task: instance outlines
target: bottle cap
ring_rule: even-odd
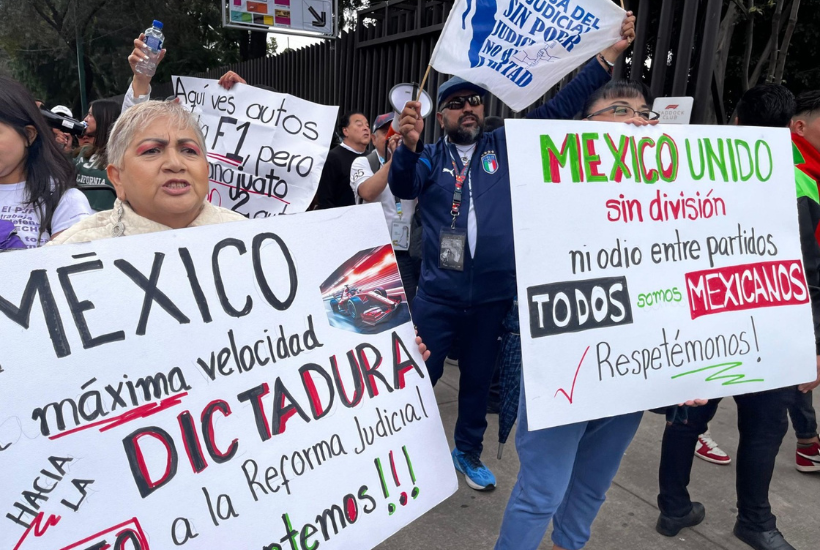
[[[157,28],[160,29],[164,28],[163,27],[163,23],[161,21],[155,20],[154,20],[152,25]]]

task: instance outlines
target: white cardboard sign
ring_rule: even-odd
[[[787,129],[660,125],[642,128],[616,123],[507,120],[524,379],[530,427],[538,429],[675,404],[694,398],[712,398],[760,391],[811,381],[816,376],[813,325],[798,233],[796,193],[789,135]]]
[[[693,108],[694,97],[660,97],[655,99],[653,106],[653,110],[661,115],[659,119],[661,124],[689,124]]]
[[[237,83],[228,91],[212,80],[177,76],[172,78],[175,96],[198,116],[206,141],[208,152],[210,188],[209,201],[215,205],[229,208],[251,218],[267,217],[276,214],[305,212],[316,192],[333,133],[338,107],[315,104],[291,95],[273,92]]]
[[[0,259],[4,282],[0,297],[0,482],[0,548],[21,550],[162,549],[216,549],[371,548],[452,494],[457,486],[432,387],[418,349],[380,206],[368,206],[241,222],[3,254]]]

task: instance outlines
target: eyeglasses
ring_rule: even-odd
[[[467,96],[460,96],[452,99],[441,107],[441,110],[447,109],[456,110],[463,109],[466,103],[468,103],[474,107],[483,104],[483,98],[478,94]]]
[[[639,111],[627,106],[617,105],[612,105],[610,106],[595,112],[584,118],[589,119],[610,112],[616,119],[625,118],[630,118],[637,116],[649,120],[659,120],[660,114],[651,110]]]

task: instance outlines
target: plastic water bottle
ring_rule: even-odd
[[[153,76],[156,70],[158,57],[164,45],[164,36],[162,32],[163,25],[161,21],[154,20],[151,28],[146,29],[144,42],[146,46],[143,51],[148,57],[148,59],[140,60],[134,69],[139,73],[148,76]]]

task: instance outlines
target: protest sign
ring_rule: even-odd
[[[330,144],[338,109],[334,106],[318,105],[296,97],[236,83],[229,91],[223,88],[214,80],[175,76],[172,80],[176,97],[197,115],[205,137],[208,150],[210,188],[209,201],[252,218],[266,217],[277,214],[303,212],[308,208],[315,194]]]
[[[457,483],[428,374],[418,349],[380,206],[367,206],[194,228],[0,255],[0,267],[5,275],[0,304],[0,547],[15,550],[165,549],[170,548],[217,549],[371,548],[456,491]]]
[[[524,379],[530,428],[538,429],[675,404],[696,398],[712,398],[761,391],[815,380],[816,374],[813,324],[798,232],[795,178],[788,130],[750,127],[667,126],[637,127],[616,123],[507,120]]]
[[[524,110],[579,65],[618,41],[625,12],[610,0],[547,0],[536,2],[529,0],[456,0],[432,55],[430,64],[441,73],[456,75],[487,89],[516,111]]]

